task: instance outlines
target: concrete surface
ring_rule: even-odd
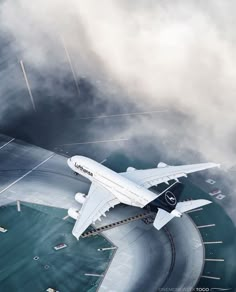
[[[175,288],[190,289],[195,286],[201,274],[204,262],[204,249],[201,240],[201,236],[193,223],[186,214],[181,220],[177,218],[168,225],[168,230],[171,235],[171,240],[164,230],[158,231],[151,224],[147,225],[141,220],[124,225],[104,232],[107,238],[111,240],[118,248],[114,258],[106,275],[103,281],[99,291],[111,291],[115,292],[128,291],[157,291],[161,288]],[[113,222],[118,221],[131,215],[140,213],[140,209],[127,206],[118,206],[105,218],[100,222],[96,224],[96,228]]]
[[[163,230],[159,232],[150,225],[146,225],[141,221],[134,222],[105,232],[105,234],[118,248],[100,288],[101,291],[137,291],[137,289],[145,291],[154,291],[163,286],[172,285],[169,287],[193,287],[201,271],[203,262],[202,249],[199,236],[194,226],[185,216],[181,223],[176,221],[170,226],[173,237],[172,241]],[[23,142],[18,140],[9,141],[13,138],[0,136],[1,145],[0,152],[0,205],[18,200],[67,209],[80,206],[74,200],[75,192],[88,192],[89,184],[83,179],[73,174],[66,164],[66,158],[57,154]],[[117,221],[134,213],[143,212],[131,207],[125,207],[121,205],[110,211],[102,223]],[[194,238],[194,243],[189,238]],[[171,246],[174,242],[175,248]]]

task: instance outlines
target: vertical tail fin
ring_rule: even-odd
[[[169,213],[175,209],[178,202],[180,198],[182,191],[183,193],[184,185],[181,183],[177,182],[173,184],[170,187],[163,191],[153,203],[157,205],[159,208],[163,209]]]
[[[207,205],[211,203],[211,201],[206,200],[202,199],[185,201],[186,202],[178,202],[180,198],[180,196],[185,186],[181,183],[177,182],[168,188],[160,194],[158,198],[154,201],[153,202],[156,207],[158,207],[158,211],[155,219],[153,224],[155,228],[159,230],[175,217],[181,217],[182,213]]]
[[[171,220],[175,217],[180,217],[176,215],[180,215],[183,213],[209,204],[213,202],[207,200],[201,199],[198,200],[192,200],[184,202],[177,203],[176,207],[177,208],[170,212],[170,213],[162,209],[159,209],[153,224],[155,228],[159,230],[163,227]]]

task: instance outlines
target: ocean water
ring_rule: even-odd
[[[0,225],[8,229],[8,233],[0,233],[0,291],[22,291],[26,292],[31,291],[37,292],[45,291],[49,287],[54,288],[62,292],[95,291],[100,283],[102,277],[85,276],[85,273],[99,274],[100,275],[104,274],[112,257],[114,251],[110,250],[103,252],[96,251],[99,248],[112,246],[102,235],[91,238],[82,239],[78,241],[72,236],[71,231],[74,222],[62,220],[60,215],[64,215],[65,210],[47,207],[37,208],[29,204],[25,205],[21,204],[21,212],[17,212],[15,205],[0,208]],[[61,250],[56,251],[52,248],[59,243],[66,243],[68,247]],[[38,260],[33,259],[37,256]]]

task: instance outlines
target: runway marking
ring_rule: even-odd
[[[214,224],[209,224],[207,225],[197,226],[198,229],[209,227],[214,227],[216,225]]]
[[[43,164],[45,163],[55,155],[56,154],[52,154],[52,155],[43,161],[39,164],[37,165],[25,174],[13,182],[5,188],[4,189],[0,191],[0,195],[2,193],[14,185],[28,175],[39,167]]]
[[[23,74],[26,84],[30,98],[34,111],[36,112],[36,108],[34,100],[30,86],[27,75],[25,70],[23,61],[21,60],[20,59],[20,64]]]
[[[108,160],[106,159],[105,159],[101,161],[100,164],[102,164]]]
[[[103,276],[105,275],[101,274],[102,275],[98,274],[86,273],[83,275],[88,276],[101,277],[105,277]]]
[[[203,208],[197,208],[199,209],[195,209],[187,212],[185,213],[190,213],[203,210]]]
[[[117,249],[117,247],[115,246],[111,246],[113,247],[98,248],[97,251],[104,251]]]
[[[130,139],[126,138],[121,138],[119,139],[103,140],[94,141],[80,142],[76,143],[72,143],[57,145],[58,146],[63,146],[78,145],[90,144],[103,143],[114,142],[123,141],[127,141]]]
[[[205,258],[205,261],[220,262],[224,262],[224,259],[209,259]]]
[[[110,118],[115,117],[131,116],[134,115],[142,115],[155,113],[159,113],[168,112],[168,110],[155,110],[157,111],[152,111],[136,112],[132,113],[116,114],[108,115],[94,116],[82,117],[77,119],[77,120],[81,120],[96,119]]]
[[[68,62],[72,73],[73,77],[76,87],[78,95],[80,95],[80,91],[78,82],[76,76],[74,68],[72,64],[71,58],[68,50],[66,46],[66,44],[64,39],[61,35],[62,44],[65,51]]]
[[[20,202],[21,201],[17,200],[17,211],[20,212],[21,212],[21,207]]]
[[[9,144],[14,140],[16,139],[14,138],[12,138],[12,139],[0,147],[0,150],[5,147],[5,146]]]
[[[69,215],[65,215],[67,216],[63,217],[63,220],[65,220],[69,218]]]
[[[222,241],[214,241],[212,242],[203,242],[203,244],[206,244],[204,245],[209,244],[221,244],[224,242]]]
[[[220,280],[221,278],[220,277],[216,277],[203,275],[202,274],[201,278],[205,278],[209,279]]]

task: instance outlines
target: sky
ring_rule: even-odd
[[[53,145],[52,138],[58,143],[67,141],[72,143],[78,140],[119,137],[134,139],[139,138],[154,149],[159,147],[168,156],[174,158],[180,154],[185,161],[185,153],[198,153],[202,160],[214,161],[228,167],[235,164],[236,149],[235,145],[236,123],[235,107],[236,79],[236,36],[234,30],[236,21],[234,15],[236,3],[232,0],[225,1],[221,0],[196,1],[190,0],[175,1],[131,0],[103,0],[99,1],[83,0],[41,0],[36,3],[28,0],[2,1],[0,8],[1,51],[0,96],[0,124],[12,134],[13,129],[22,132],[18,127],[22,122],[29,137],[34,133],[39,121],[45,118],[49,126],[41,125],[41,133]],[[88,120],[85,127],[89,135],[76,140],[77,131],[74,120],[87,115],[120,113],[155,110],[164,109],[168,112],[147,116],[126,117],[121,120],[98,121]],[[38,111],[37,116],[33,124],[29,126],[29,119],[34,117],[29,99],[21,97],[27,94],[22,74],[19,65],[19,60],[23,60],[27,71]],[[66,136],[56,129],[50,119],[55,116],[54,123],[72,130],[73,134]],[[72,73],[65,49],[67,50],[73,69]],[[59,120],[62,114],[66,116],[64,121]],[[111,147],[103,144],[97,147]],[[79,88],[75,89],[75,80]],[[39,141],[34,137],[33,142]]]

